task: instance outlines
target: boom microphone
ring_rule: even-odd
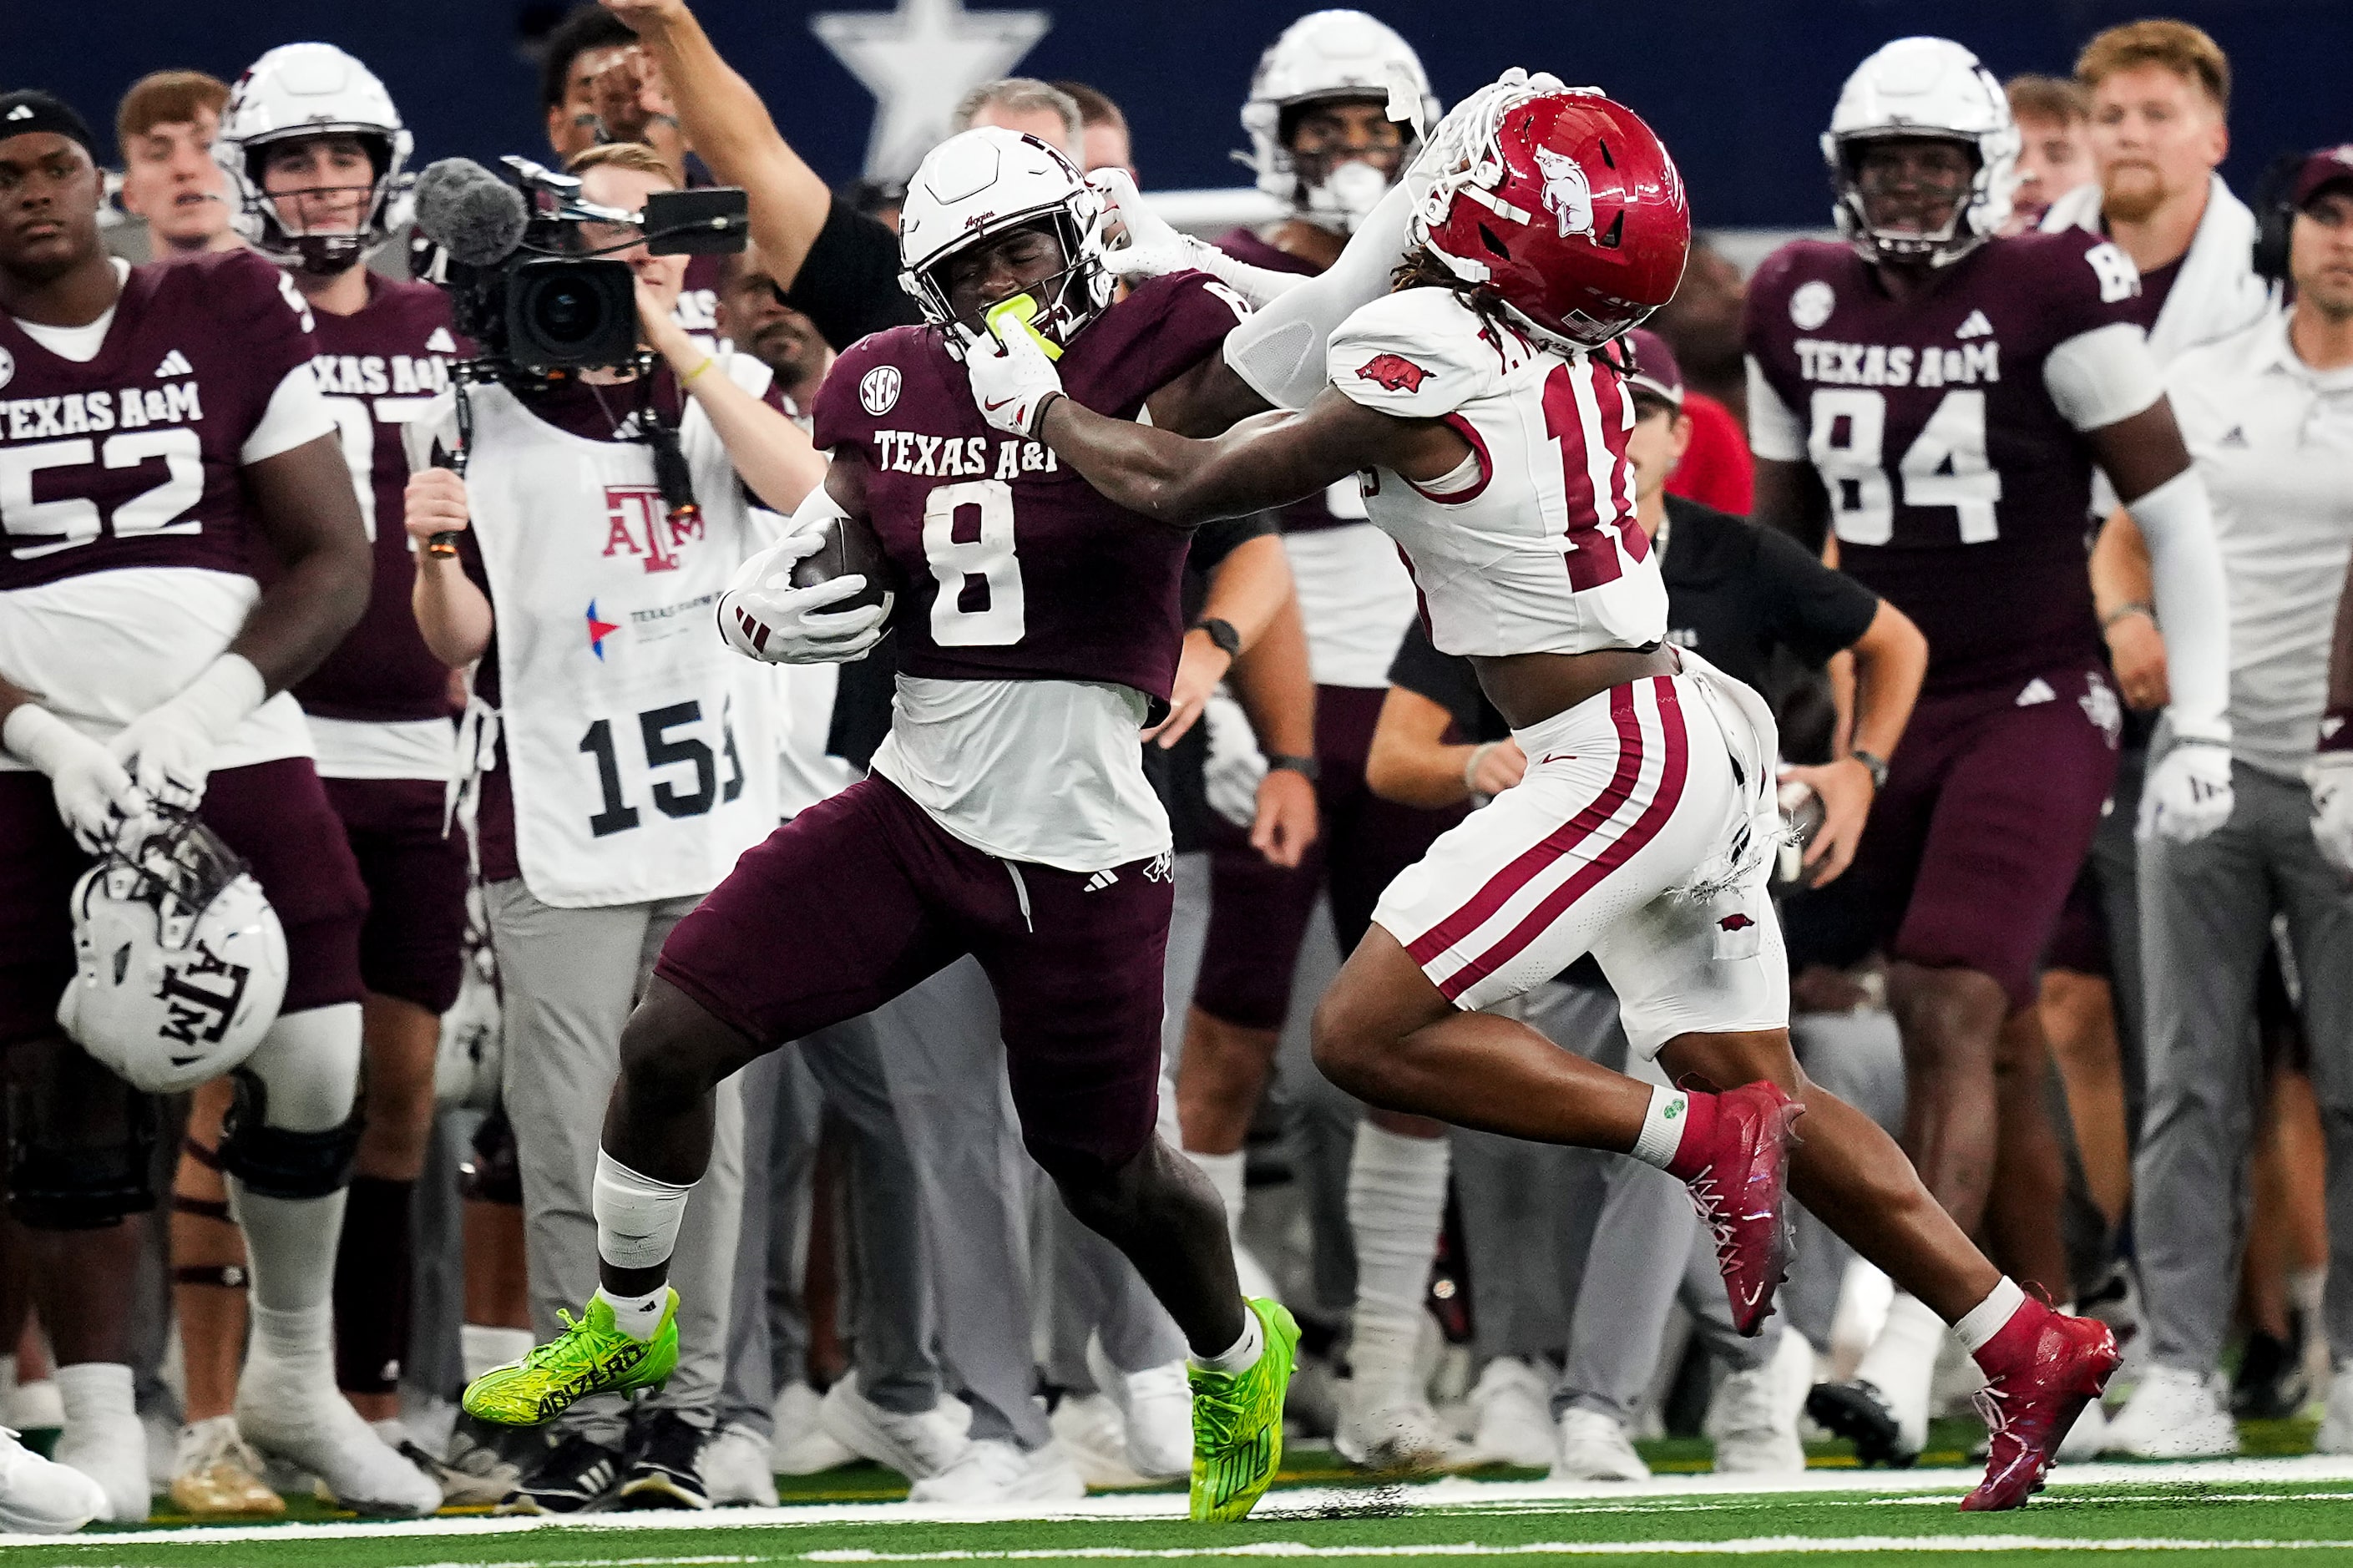
[[[417,227],[458,262],[473,267],[491,267],[501,262],[519,247],[526,229],[529,215],[522,194],[480,163],[462,158],[448,158],[433,163],[418,176],[414,192]]]

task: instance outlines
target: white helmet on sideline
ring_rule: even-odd
[[[1840,231],[1866,260],[1926,257],[1936,266],[1949,265],[2000,231],[2010,214],[2020,141],[2003,88],[1970,50],[1947,39],[1916,37],[1894,40],[1865,59],[1846,80],[1820,144],[1836,190],[1834,215]],[[1977,161],[1969,189],[1941,232],[1926,234],[1872,229],[1857,182],[1858,153],[1870,141],[1929,137],[1957,142],[1969,149]]]
[[[279,918],[242,859],[192,814],[162,810],[133,825],[77,883],[71,900],[78,972],[58,1003],[58,1020],[68,1036],[132,1086],[153,1094],[183,1091],[236,1068],[253,1051],[277,1016],[288,977],[288,951]]]
[[[234,223],[241,237],[276,260],[318,274],[338,274],[358,262],[406,222],[410,179],[404,171],[414,143],[384,85],[363,63],[339,48],[324,43],[294,43],[269,50],[237,79],[221,116],[214,153],[240,201]],[[291,230],[263,186],[263,163],[269,145],[287,139],[339,133],[356,136],[367,150],[375,174],[371,199],[356,230],[313,235]]]
[[[1057,344],[1066,345],[1112,301],[1115,280],[1103,266],[1105,203],[1060,149],[1029,133],[985,125],[961,132],[932,149],[911,179],[900,215],[901,285],[916,299],[928,321],[945,330],[955,324],[943,268],[949,258],[980,239],[1042,221],[1050,222],[1062,248],[1066,268],[1039,286],[1041,307],[1031,324]],[[944,332],[950,353],[961,358],[963,344],[956,331]]]
[[[1248,162],[1256,170],[1258,188],[1291,205],[1301,217],[1343,232],[1353,232],[1396,179],[1373,179],[1378,171],[1356,159],[1329,169],[1307,171],[1299,168],[1288,144],[1294,111],[1313,103],[1335,100],[1388,100],[1394,89],[1419,95],[1422,125],[1436,124],[1440,109],[1418,55],[1402,37],[1384,23],[1359,10],[1333,9],[1310,13],[1292,24],[1261,57],[1240,119],[1253,143]],[[1408,128],[1409,144],[1398,168],[1411,158],[1413,129]]]

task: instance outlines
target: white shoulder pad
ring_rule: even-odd
[[[1347,396],[1364,405],[1401,417],[1438,418],[1490,390],[1505,367],[1503,353],[1483,330],[1481,321],[1447,290],[1424,287],[1386,295],[1357,310],[1330,337],[1326,359],[1328,380]]]

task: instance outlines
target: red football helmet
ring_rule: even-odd
[[[1672,297],[1685,265],[1692,233],[1688,204],[1678,170],[1656,134],[1632,111],[1588,89],[1499,99],[1495,109],[1430,148],[1438,178],[1413,218],[1412,237],[1458,278],[1493,289],[1517,326],[1555,347],[1599,348],[1636,326]]]

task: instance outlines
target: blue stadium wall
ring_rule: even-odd
[[[1721,4],[1651,0],[1614,5],[1560,0],[1374,1],[1369,5],[1419,48],[1440,94],[1448,102],[1510,63],[1522,63],[1603,86],[1653,121],[1680,158],[1703,226],[1811,226],[1826,221],[1825,188],[1815,142],[1843,75],[1869,50],[1900,33],[1942,32],[1975,47],[1997,73],[2067,70],[2080,43],[2096,29],[2150,11],[2105,0],[1823,0]],[[100,0],[92,5],[23,6],[0,72],[0,88],[34,84],[62,92],[102,125],[127,83],[151,68],[195,65],[228,78],[275,43],[321,37],[358,53],[385,79],[416,128],[420,157],[544,151],[526,38],[559,10],[547,0]],[[1196,188],[1246,183],[1227,154],[1245,143],[1235,115],[1259,50],[1299,8],[1242,0],[1034,1],[1053,24],[1018,68],[1027,74],[1089,79],[1125,106],[1147,186]],[[2185,5],[2179,14],[2208,28],[2231,54],[2239,79],[2229,176],[2243,193],[2275,152],[2353,139],[2353,0],[2241,0]],[[766,95],[786,132],[829,179],[859,174],[875,101],[809,31],[812,12],[890,9],[909,0],[704,0],[702,10],[717,41]]]

